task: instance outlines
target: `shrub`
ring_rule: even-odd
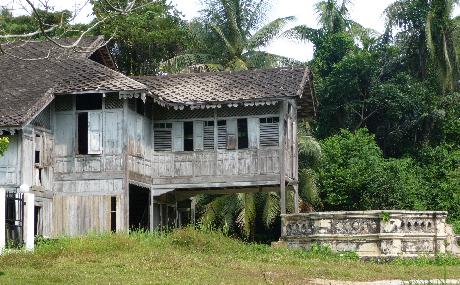
[[[320,195],[325,210],[359,210],[382,209],[422,209],[423,205],[418,198],[418,193],[424,186],[419,176],[420,170],[412,159],[408,158],[400,159],[386,159],[375,141],[375,137],[365,129],[359,129],[354,133],[344,130],[338,134],[322,141],[323,159],[319,172]]]

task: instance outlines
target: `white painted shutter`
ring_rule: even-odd
[[[184,151],[184,137],[183,122],[173,122],[173,126],[172,130],[173,136],[173,151]]]
[[[194,150],[203,150],[204,148],[203,138],[204,132],[203,128],[204,126],[203,121],[194,121],[194,128],[193,132],[194,138]]]
[[[237,149],[237,137],[238,129],[237,120],[235,119],[229,119],[231,120],[227,120],[227,149],[232,150]]]
[[[102,113],[100,112],[88,112],[88,154],[102,154]]]
[[[248,121],[248,132],[249,148],[255,149],[258,148],[259,144],[259,118],[249,118]]]

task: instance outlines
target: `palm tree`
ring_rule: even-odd
[[[315,10],[318,17],[318,21],[320,28],[317,29],[309,27],[305,25],[300,25],[288,30],[285,34],[286,37],[298,40],[311,42],[316,48],[325,39],[327,35],[331,35],[341,33],[347,33],[357,40],[359,40],[366,47],[372,39],[377,33],[375,30],[365,28],[358,23],[354,22],[350,17],[348,7],[351,3],[351,0],[343,0],[339,3],[338,0],[325,0],[323,1],[318,1],[315,6]]]
[[[457,81],[459,77],[459,67],[457,55],[454,42],[456,24],[452,17],[454,8],[460,1],[456,0],[398,0],[390,5],[386,10],[387,20],[387,34],[392,34],[395,27],[401,30],[396,35],[397,40],[401,45],[405,47],[409,63],[414,71],[422,79],[426,78],[429,74],[429,70],[432,65],[438,76],[440,85],[444,93],[456,89]]]
[[[277,37],[288,23],[294,20],[294,17],[279,18],[265,25],[258,29],[264,19],[264,14],[267,10],[266,0],[208,0],[204,2],[206,9],[202,11],[202,15],[200,19],[191,22],[189,28],[193,43],[186,52],[167,61],[163,65],[163,70],[170,72],[179,72],[189,66],[204,65],[205,69],[212,71],[217,70],[244,70],[254,68],[273,67],[287,65],[300,64],[294,60],[259,50],[267,46],[273,39]]]

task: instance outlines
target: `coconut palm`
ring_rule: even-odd
[[[193,44],[186,52],[167,61],[163,65],[164,70],[170,72],[179,72],[188,66],[201,65],[209,71],[220,70],[244,70],[254,68],[272,67],[296,64],[300,64],[291,59],[259,50],[267,45],[278,36],[286,25],[294,19],[294,17],[287,17],[279,18],[261,27],[267,7],[265,0],[206,0],[204,3],[205,7],[200,18],[191,22],[189,28]]]
[[[459,3],[459,0],[398,0],[390,5],[386,10],[387,22],[387,34],[392,34],[395,27],[399,30],[396,35],[396,39],[406,50],[406,55],[409,64],[413,70],[419,77],[424,78],[428,77],[430,65],[434,67],[434,71],[438,76],[440,85],[443,91],[447,92],[455,89],[459,75],[459,65],[454,43],[456,25],[452,15],[455,5]]]
[[[351,3],[351,0],[343,0],[339,2],[336,0],[326,0],[322,1],[318,1],[315,6],[315,10],[318,17],[319,28],[312,28],[305,25],[300,25],[288,30],[285,34],[287,37],[298,40],[311,42],[316,48],[324,38],[328,35],[340,33],[348,33],[361,42],[365,47],[377,34],[377,32],[371,29],[367,29],[350,19],[348,7]]]

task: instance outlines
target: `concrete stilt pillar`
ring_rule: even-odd
[[[24,238],[25,246],[26,250],[28,250],[32,251],[34,248],[34,241],[35,213],[34,214],[35,206],[35,195],[34,193],[26,192],[28,193],[24,193],[24,225],[23,223]]]
[[[1,188],[0,189],[0,256],[4,250],[6,246],[6,234],[5,230],[6,224],[5,226],[6,220],[5,214],[6,210],[6,193],[5,189]]]
[[[294,190],[294,210],[297,215],[299,212],[299,196],[298,185],[295,185],[293,186]]]

